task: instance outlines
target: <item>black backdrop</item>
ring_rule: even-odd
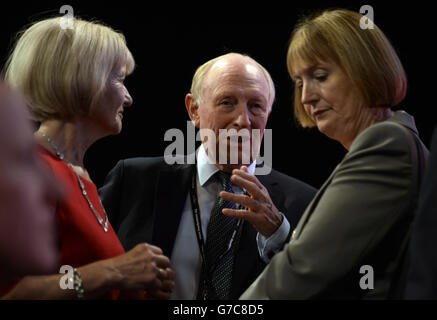
[[[29,22],[57,14],[63,4],[71,5],[76,15],[86,19],[97,19],[124,33],[137,64],[136,71],[127,79],[126,84],[134,100],[134,105],[125,112],[123,132],[119,135],[105,138],[96,143],[87,153],[85,163],[96,184],[100,187],[106,175],[119,159],[140,156],[161,156],[170,142],[164,142],[164,133],[171,128],[178,128],[185,132],[188,118],[184,105],[184,97],[190,87],[192,76],[197,66],[214,57],[232,51],[247,53],[267,68],[276,84],[277,96],[267,127],[273,129],[273,168],[300,179],[316,187],[320,186],[345,153],[343,147],[314,130],[304,130],[297,127],[292,117],[292,84],[286,69],[286,50],[290,33],[298,17],[313,10],[331,7],[343,7],[357,11],[365,4],[373,6],[375,23],[386,33],[400,56],[406,70],[409,82],[407,98],[401,105],[403,109],[414,115],[423,140],[428,146],[435,120],[435,101],[431,87],[435,65],[434,51],[431,47],[435,37],[433,14],[429,4],[414,1],[406,5],[381,3],[374,1],[361,2],[335,1],[319,3],[307,1],[284,1],[281,6],[271,1],[260,3],[214,2],[206,4],[185,3],[176,5],[169,2],[141,5],[124,1],[113,3],[80,3],[70,2],[60,2],[27,4],[17,2],[3,10],[0,34],[0,54],[1,64],[5,62],[14,34]]]

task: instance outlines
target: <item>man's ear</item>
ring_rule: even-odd
[[[185,98],[185,104],[190,118],[193,123],[194,126],[198,128],[200,127],[200,118],[198,113],[198,109],[199,107],[196,101],[191,93],[188,93]]]
[[[272,105],[271,104],[268,112],[268,117],[269,117],[272,111],[273,106],[273,102]]]

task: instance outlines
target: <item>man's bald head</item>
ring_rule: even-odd
[[[249,69],[252,67],[261,72],[267,83],[269,90],[269,106],[270,110],[275,98],[275,89],[273,81],[267,70],[255,60],[249,56],[238,53],[228,53],[208,61],[199,67],[194,74],[190,91],[199,106],[202,103],[203,91],[207,82],[211,70],[217,68],[225,69],[228,68],[234,68],[243,65]]]

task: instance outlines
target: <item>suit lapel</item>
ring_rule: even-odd
[[[185,203],[187,197],[192,176],[195,166],[193,165],[173,165],[168,167],[168,170],[164,170],[160,172],[158,177],[155,197],[154,216],[155,217],[154,224],[152,243],[162,249],[165,255],[170,257],[174,244]]]

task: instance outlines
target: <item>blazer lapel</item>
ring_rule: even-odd
[[[168,169],[160,172],[158,178],[155,197],[154,215],[155,219],[153,232],[152,243],[161,248],[166,256],[170,257],[174,244],[180,221],[188,193],[191,180],[195,165],[171,165]]]

